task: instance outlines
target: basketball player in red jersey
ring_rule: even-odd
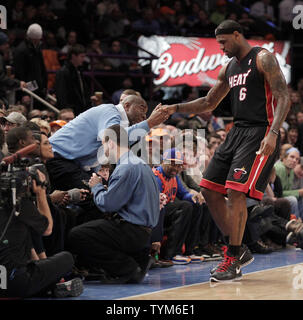
[[[172,114],[176,112],[197,113],[213,111],[230,91],[232,112],[234,119],[234,125],[228,134],[224,143],[218,148],[204,174],[201,182],[202,192],[215,222],[223,234],[228,240],[229,245],[226,247],[224,260],[211,271],[210,281],[220,282],[238,280],[242,277],[241,268],[253,261],[253,257],[247,247],[242,244],[242,240],[247,218],[246,197],[261,200],[266,187],[271,169],[274,164],[278,151],[279,130],[290,108],[290,102],[286,82],[275,56],[267,50],[259,47],[251,47],[244,37],[241,26],[237,22],[230,20],[225,20],[215,29],[216,40],[220,44],[220,48],[231,60],[220,70],[217,81],[213,88],[208,92],[207,96],[185,103],[163,106]]]

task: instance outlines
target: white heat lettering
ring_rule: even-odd
[[[251,71],[251,69],[250,69],[245,73],[243,73],[235,75],[229,77],[229,84],[230,88],[231,88],[242,85],[246,85],[246,80]]]

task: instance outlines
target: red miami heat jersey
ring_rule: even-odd
[[[267,126],[272,124],[276,104],[268,83],[262,74],[257,70],[256,60],[257,54],[264,48],[258,47],[253,47],[247,55],[240,61],[238,61],[235,56],[227,66],[225,75],[230,88],[231,104],[232,114],[234,118],[234,122],[236,126],[242,126],[246,127],[255,126]]]

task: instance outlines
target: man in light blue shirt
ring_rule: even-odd
[[[50,139],[55,156],[52,160],[48,161],[47,166],[51,181],[52,186],[56,189],[61,190],[68,190],[72,188],[84,188],[82,180],[88,180],[92,171],[100,165],[100,160],[103,153],[101,140],[104,130],[114,124],[119,124],[127,129],[130,139],[130,143],[136,142],[143,135],[153,127],[163,122],[168,118],[168,114],[161,109],[161,105],[158,105],[148,119],[146,120],[147,105],[144,99],[135,95],[130,95],[125,98],[122,103],[116,106],[111,104],[106,104],[94,107],[82,113],[73,120],[68,123],[55,133]]]
[[[105,131],[102,141],[105,155],[111,161],[115,161],[117,165],[110,178],[108,188],[102,185],[102,179],[94,173],[89,182],[96,206],[101,210],[110,214],[108,218],[90,221],[72,229],[69,235],[69,246],[72,252],[78,256],[78,267],[101,268],[106,272],[104,278],[100,279],[102,283],[138,283],[142,281],[152,261],[149,257],[151,242],[151,230],[157,225],[160,213],[159,190],[157,181],[150,167],[142,160],[135,156],[128,148],[128,139],[126,130],[119,125],[113,125]]]

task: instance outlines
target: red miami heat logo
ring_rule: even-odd
[[[242,174],[243,175],[247,174],[247,172],[244,167],[242,168],[235,168],[234,171],[233,178],[236,180],[238,180],[242,178]]]

